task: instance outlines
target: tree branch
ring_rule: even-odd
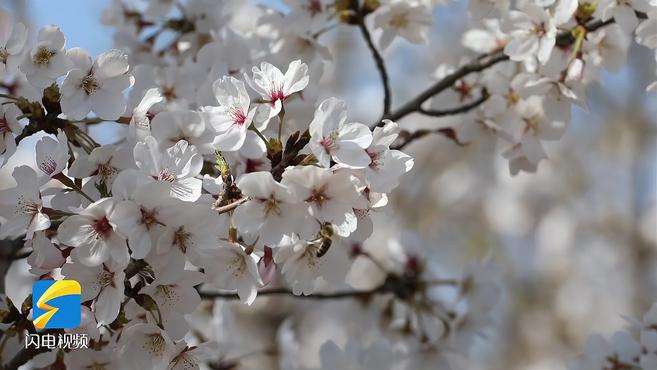
[[[327,299],[365,298],[373,295],[391,292],[390,288],[385,283],[375,288],[369,290],[355,291],[342,291],[330,293],[314,293],[310,295],[295,295],[290,289],[284,288],[272,288],[259,291],[257,296],[282,295],[287,295],[302,299],[314,299],[318,300]],[[206,292],[198,291],[202,299],[215,299],[236,300],[240,299],[237,293]]]
[[[449,127],[434,129],[422,129],[411,132],[404,130],[399,134],[402,139],[403,140],[399,143],[390,147],[392,149],[396,150],[400,150],[412,142],[430,134],[439,134],[449,139],[459,146],[466,146],[467,144],[460,141],[458,138],[454,129]]]
[[[436,117],[440,117],[460,114],[465,113],[477,107],[486,101],[489,97],[488,91],[484,88],[482,90],[480,98],[472,102],[459,107],[442,110],[428,110],[421,107],[418,109],[419,113],[429,116]]]
[[[376,125],[380,127],[384,125],[383,120],[388,119],[396,121],[412,113],[419,112],[423,103],[432,97],[451,87],[458,80],[474,72],[479,72],[491,67],[496,64],[506,61],[510,59],[501,49],[496,51],[478,56],[472,61],[462,66],[452,73],[448,75],[425,90],[405,104],[388,114],[383,115]],[[584,26],[587,32],[592,32],[609,25],[615,23],[614,18],[605,21],[597,20],[590,22]],[[566,46],[570,45],[575,41],[570,30],[560,33],[557,37],[557,46]],[[646,14],[637,11],[637,17],[642,19],[646,18]]]
[[[250,199],[247,197],[243,197],[233,202],[226,205],[214,208],[214,210],[220,214],[226,213],[231,211],[238,207],[240,205],[244,203]]]
[[[509,57],[500,51],[487,54],[482,57],[477,58],[469,63],[462,66],[452,73],[448,75],[399,108],[393,111],[389,114],[384,114],[377,124],[380,128],[384,125],[383,120],[388,119],[396,121],[412,113],[420,111],[422,104],[430,98],[451,87],[455,82],[471,73],[484,70],[498,63],[509,60]]]
[[[392,97],[389,84],[389,78],[384,60],[372,41],[371,35],[365,23],[364,17],[358,22],[358,26],[364,39],[365,40],[374,60],[382,82],[384,91],[384,117],[390,113],[391,105],[391,99]]]

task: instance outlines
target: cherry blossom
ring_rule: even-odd
[[[37,43],[26,56],[20,66],[21,70],[26,76],[29,82],[35,86],[42,88],[51,84],[59,77],[65,74],[71,66],[72,62],[64,50],[65,44],[65,36],[57,26],[47,26],[39,30]]]
[[[9,236],[14,237],[25,233],[27,239],[33,238],[34,232],[47,229],[51,224],[50,218],[44,212],[40,190],[40,186],[43,185],[43,181],[39,181],[37,174],[30,166],[19,166],[14,169],[12,175],[16,183],[15,187],[0,191],[0,216],[5,219],[0,228],[0,234],[4,237]]]
[[[70,119],[79,120],[83,118],[92,110],[99,118],[107,120],[117,120],[124,112],[126,103],[122,92],[133,84],[133,77],[129,74],[128,55],[118,50],[113,50],[100,54],[94,62],[85,50],[79,48],[73,48],[67,51],[68,58],[72,61],[74,68],[70,70],[62,84],[61,90],[62,96],[61,100],[62,110]]]
[[[103,198],[90,205],[78,214],[68,218],[59,226],[57,235],[59,242],[75,248],[72,253],[79,261],[88,266],[97,266],[112,259],[118,266],[126,266],[129,259],[129,254],[125,238],[117,232],[116,224],[112,220],[115,205],[115,201],[110,198]]]
[[[383,30],[379,42],[382,49],[387,49],[395,38],[398,36],[402,37],[412,43],[426,43],[429,29],[432,23],[432,18],[430,14],[429,8],[416,1],[412,1],[390,0],[376,11],[374,18],[374,26]]]
[[[215,97],[219,103],[219,107],[205,107],[203,111],[205,119],[208,123],[217,133],[213,144],[218,150],[235,151],[240,149],[244,143],[247,134],[247,130],[251,124],[256,112],[255,108],[250,109],[250,98],[246,90],[244,83],[233,77],[226,76],[213,84],[213,89]]]
[[[333,98],[322,101],[318,107],[309,128],[311,136],[310,149],[317,158],[320,165],[329,168],[331,159],[343,166],[349,168],[364,168],[372,162],[365,150],[372,142],[372,134],[366,125],[359,123],[347,123],[346,106],[344,102]]]
[[[4,9],[0,8],[0,24],[2,24],[0,31],[0,76],[4,75],[7,72],[11,73],[15,71],[20,61],[21,54],[27,38],[27,30],[24,24],[19,22],[15,22],[9,13],[7,13]]]
[[[302,91],[309,83],[308,66],[299,60],[293,60],[289,65],[287,70],[284,74],[275,66],[266,62],[261,63],[259,67],[255,66],[252,69],[253,77],[251,78],[246,74],[244,75],[247,82],[251,88],[259,94],[264,100],[270,104],[269,118],[278,115],[283,107],[283,102],[293,94]]]

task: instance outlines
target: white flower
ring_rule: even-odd
[[[127,237],[132,253],[132,257],[136,259],[142,259],[149,253],[152,247],[165,230],[162,211],[172,206],[165,197],[168,193],[161,184],[152,183],[136,188],[132,188],[132,200],[125,200],[117,204],[114,213],[113,217],[120,232]]]
[[[347,168],[363,168],[369,165],[371,161],[365,150],[372,141],[372,134],[368,127],[361,123],[346,123],[347,117],[346,103],[333,97],[322,101],[318,107],[309,128],[311,139],[309,144],[311,150],[323,167],[330,167],[331,158],[337,163]]]
[[[27,30],[24,24],[14,21],[10,14],[0,7],[0,76],[6,75],[4,73],[12,74],[16,71],[23,48],[27,39]]]
[[[124,329],[118,344],[118,357],[122,360],[122,369],[133,370],[156,369],[166,369],[175,348],[173,342],[166,332],[152,324],[137,323]]]
[[[142,99],[139,103],[133,110],[132,117],[129,126],[129,132],[128,136],[129,142],[133,147],[136,142],[142,141],[147,137],[151,135],[151,128],[150,119],[148,115],[149,110],[156,104],[162,102],[163,98],[158,89],[152,88],[145,91]]]
[[[148,258],[164,259],[160,262],[172,263],[186,259],[198,267],[205,267],[210,261],[207,257],[207,252],[215,247],[216,231],[226,222],[222,216],[212,213],[209,206],[172,200],[166,208],[166,213],[162,212],[162,221],[167,226],[164,232],[160,234],[156,244],[156,255]],[[156,267],[161,263],[155,262],[153,263]]]
[[[616,23],[620,26],[622,30],[628,34],[631,34],[637,27],[639,20],[636,14],[636,11],[647,13],[654,9],[647,0],[626,0],[622,1],[614,0],[605,0],[600,2],[598,6],[601,10],[601,16],[602,20],[607,20],[613,18]]]
[[[31,246],[33,251],[28,258],[27,261],[32,268],[30,272],[36,275],[42,275],[48,273],[54,269],[60,267],[65,262],[65,258],[62,255],[61,251],[46,237],[45,232],[36,232],[31,242]]]
[[[256,112],[255,108],[250,109],[250,98],[242,81],[230,76],[225,76],[221,79],[213,83],[213,91],[216,98],[219,103],[219,107],[203,107],[203,114],[208,124],[213,127],[216,132],[216,136],[213,143],[218,150],[225,151],[235,151],[240,149],[244,143],[248,129]]]
[[[134,150],[134,156],[137,167],[142,171],[160,182],[168,184],[171,196],[186,201],[195,201],[200,197],[202,185],[202,181],[194,177],[199,175],[203,164],[203,159],[194,146],[190,145],[184,140],[179,141],[173,146],[162,151],[156,139],[149,135],[144,141],[136,144]]]
[[[356,201],[359,196],[355,183],[355,178],[346,171],[334,171],[313,166],[305,166],[303,167],[290,167],[283,173],[282,184],[288,186],[296,197],[303,200],[307,204],[310,214],[321,222],[327,222],[333,224],[337,235],[345,237],[356,229],[358,223],[352,208],[358,208]],[[317,223],[315,230],[320,227]]]
[[[104,369],[119,368],[119,359],[111,346],[105,346],[102,350],[98,350],[86,348],[77,349],[69,352],[64,357],[64,362],[67,370],[85,370],[96,369],[100,370]]]
[[[385,193],[391,191],[398,186],[400,177],[410,171],[414,164],[413,158],[398,150],[391,150],[389,147],[398,136],[399,130],[397,123],[389,120],[384,120],[385,126],[374,128],[372,144],[365,150],[372,162],[364,169],[365,181],[372,191]]]
[[[101,54],[93,61],[86,51],[80,48],[72,48],[67,53],[74,66],[68,73],[61,87],[61,105],[63,113],[70,119],[79,120],[83,118],[91,111],[103,120],[116,120],[125,112],[126,104],[123,92],[133,84],[133,78],[129,73],[128,57],[124,52],[117,50],[111,50]]]
[[[218,352],[217,344],[213,342],[208,342],[190,347],[183,341],[176,343],[173,352],[172,358],[168,368],[170,370],[188,370],[192,369],[197,370],[202,368],[201,365],[207,363],[205,362],[215,357]]]
[[[636,29],[636,42],[642,45],[651,49],[657,49],[657,9],[656,9],[648,13],[648,18],[641,22],[641,23]]]
[[[556,42],[557,31],[555,21],[549,11],[537,5],[530,3],[526,3],[519,11],[515,10],[510,11],[505,21],[504,26],[510,37],[510,41],[505,46],[504,51],[513,61],[525,61],[535,56],[542,64],[546,63]]]
[[[241,302],[248,305],[252,304],[257,296],[258,288],[262,283],[258,270],[257,263],[259,259],[254,253],[247,254],[244,248],[240,245],[236,243],[226,242],[220,241],[217,249],[212,251],[212,256],[216,262],[209,264],[207,272],[213,285],[220,289],[231,290],[237,290]]]
[[[342,283],[351,265],[347,249],[335,238],[331,240],[320,240],[309,242],[295,238],[287,240],[277,251],[273,259],[281,268],[281,272],[295,295],[308,295],[313,293],[320,282],[325,282],[335,285]]]
[[[23,113],[13,104],[11,105],[0,105],[0,154],[4,153],[5,157],[11,156],[16,151],[15,135],[19,135],[22,129],[20,124],[16,118]]]
[[[30,83],[36,87],[40,88],[44,88],[55,82],[57,78],[63,75],[68,71],[72,64],[64,49],[65,45],[65,37],[59,28],[55,26],[47,26],[42,28],[39,32],[37,40],[37,44],[26,56],[20,67]]]
[[[57,237],[60,243],[76,248],[70,253],[86,266],[97,266],[111,259],[121,266],[127,266],[129,259],[129,253],[124,237],[116,232],[116,224],[112,219],[115,203],[112,198],[104,198],[90,205],[78,214],[66,218],[59,227]]]
[[[168,148],[177,144],[180,140],[184,140],[195,147],[199,151],[204,154],[212,152],[211,139],[201,115],[197,112],[189,110],[176,110],[172,111],[163,111],[154,116],[150,123],[151,134],[163,148]]]
[[[282,102],[293,94],[302,90],[307,86],[309,81],[308,66],[299,60],[295,60],[290,63],[285,75],[276,67],[266,62],[262,62],[259,68],[255,66],[252,68],[253,78],[249,78],[247,74],[244,75],[247,82],[251,88],[261,95],[264,100],[270,104],[269,119],[279,114],[283,106]]]
[[[256,172],[243,175],[237,180],[237,185],[245,196],[251,199],[236,209],[233,218],[236,227],[242,232],[260,236],[259,242],[271,246],[279,244],[285,235],[291,236],[294,231],[302,232],[302,227],[309,223],[307,211],[300,201],[292,194],[288,187],[275,181],[270,172]]]
[[[118,146],[109,145],[105,145],[96,148],[88,155],[82,152],[77,153],[75,160],[68,170],[68,175],[75,178],[83,178],[92,177],[93,181],[88,182],[88,184],[92,183],[99,184],[103,183],[109,188],[111,187],[115,178],[122,168],[126,168],[129,163],[126,161],[125,154],[117,150]]]
[[[462,44],[466,47],[478,53],[489,53],[500,49],[504,47],[508,40],[508,36],[500,29],[500,21],[497,19],[484,19],[483,24],[484,28],[481,29],[477,28],[466,31],[462,38]]]
[[[432,18],[430,10],[427,6],[417,2],[401,0],[393,0],[389,4],[383,5],[376,10],[374,14],[374,26],[378,29],[382,29],[382,34],[379,42],[382,49],[386,49],[397,36],[403,37],[410,42],[417,44],[426,43],[429,31],[432,24]]]
[[[40,230],[44,230],[50,227],[50,220],[48,216],[42,212],[43,208],[40,191],[40,187],[44,182],[39,180],[35,171],[30,166],[18,166],[13,171],[12,175],[16,182],[16,187],[0,191],[0,214],[5,220],[0,227],[0,238],[11,237],[15,237],[25,233],[27,239],[31,239],[34,233]]]
[[[38,168],[46,175],[51,178],[62,172],[68,166],[69,155],[68,140],[64,131],[58,129],[57,140],[47,136],[42,137],[36,144],[35,150],[36,154],[36,163]]]
[[[172,339],[177,340],[182,339],[189,330],[189,328],[184,316],[193,312],[202,301],[194,286],[198,285],[204,281],[204,275],[198,271],[184,270],[184,264],[175,266],[171,266],[165,270],[149,285],[139,292],[149,295],[156,303],[162,318],[162,323],[164,328]]]
[[[124,298],[124,280],[125,276],[123,270],[126,266],[113,263],[100,264],[96,266],[88,266],[84,264],[74,262],[65,264],[62,268],[62,274],[67,278],[73,279],[79,282],[83,288],[81,302],[93,301],[93,311],[98,324],[105,325],[112,323],[118,315]]]
[[[492,18],[497,16],[501,13],[506,12],[510,4],[510,0],[473,0],[469,2],[469,11],[472,17],[479,19],[484,18]]]

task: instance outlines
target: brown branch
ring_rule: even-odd
[[[482,59],[478,58],[471,62],[462,66],[452,73],[448,75],[399,108],[387,115],[384,114],[377,124],[380,128],[384,125],[383,120],[388,119],[396,121],[412,113],[420,111],[422,104],[432,97],[449,88],[460,79],[474,72],[478,72],[486,69],[498,63],[509,60],[509,57],[500,51],[485,55]]]
[[[425,115],[435,117],[441,117],[445,116],[456,115],[466,113],[484,103],[489,97],[488,91],[484,88],[482,91],[480,98],[472,102],[459,107],[442,110],[428,110],[421,107],[419,108],[418,112]]]
[[[220,214],[226,213],[231,211],[238,207],[240,205],[244,203],[250,199],[247,197],[243,197],[233,202],[223,206],[220,206],[213,209]]]
[[[370,33],[366,26],[364,18],[362,16],[360,20],[357,24],[374,60],[382,82],[384,91],[384,117],[390,113],[392,95],[390,89],[389,78],[384,60],[374,44]]]
[[[443,78],[397,109],[388,114],[384,114],[377,123],[380,128],[384,125],[383,120],[388,119],[396,121],[412,113],[419,112],[423,103],[432,97],[451,87],[456,82],[469,74],[482,71],[495,65],[501,62],[508,61],[509,57],[504,54],[502,50],[497,50],[490,53],[484,54],[477,57],[472,61],[462,66],[455,71]],[[588,23],[584,26],[587,32],[593,32],[608,25],[613,24],[615,21],[611,19],[606,21],[596,20]],[[570,45],[575,41],[570,30],[560,33],[557,37],[557,45],[562,46],[566,46]],[[642,13],[637,13],[638,18],[644,18],[647,16]]]
[[[411,133],[405,130],[400,133],[401,142],[395,145],[393,145],[389,148],[396,150],[400,150],[412,142],[428,135],[433,134],[439,134],[449,139],[459,146],[465,146],[468,144],[462,142],[458,139],[457,135],[454,129],[449,127],[444,128],[434,129],[423,129],[417,130]]]
[[[294,296],[292,297],[303,299],[314,299],[318,300],[327,299],[367,298],[373,295],[387,293],[391,292],[390,288],[385,284],[384,284],[372,289],[359,291],[342,291],[330,293],[314,293],[310,295],[295,295],[290,289],[284,288],[272,288],[259,291],[257,296],[283,295]],[[206,292],[198,291],[202,299],[215,299],[236,300],[240,299],[237,293]]]

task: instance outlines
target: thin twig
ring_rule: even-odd
[[[358,298],[368,297],[375,294],[389,293],[389,289],[385,284],[372,289],[359,291],[342,291],[330,293],[314,293],[310,295],[295,295],[290,289],[284,288],[272,288],[259,291],[257,296],[282,295],[287,295],[302,299],[315,299],[319,300],[324,299],[335,299]],[[240,299],[237,293],[208,292],[198,291],[202,299],[215,299],[236,300]]]
[[[388,119],[396,121],[412,113],[419,112],[423,103],[432,97],[451,87],[455,82],[472,73],[482,71],[502,62],[510,60],[511,59],[500,50],[496,50],[490,53],[480,55],[470,62],[462,66],[455,71],[443,78],[397,109],[389,113],[383,115],[376,125],[380,127],[384,125],[383,120]],[[610,19],[605,21],[597,20],[588,23],[585,27],[587,32],[593,32],[606,26],[615,23],[614,19]],[[557,37],[557,44],[565,46],[572,44],[574,41],[570,30],[560,33]],[[645,14],[637,12],[638,18],[646,18]]]
[[[387,115],[384,114],[382,118],[378,121],[377,126],[381,127],[384,125],[383,120],[388,119],[396,121],[412,113],[420,111],[422,104],[432,97],[449,88],[457,81],[473,72],[478,72],[486,69],[498,63],[509,60],[508,56],[498,51],[489,55],[484,58],[475,60],[467,64],[462,66],[433,85],[399,108]]]
[[[364,39],[365,40],[374,60],[381,79],[384,91],[384,110],[383,115],[386,116],[390,113],[391,107],[391,94],[388,75],[384,60],[374,44],[370,33],[363,18],[358,22],[358,26]]]
[[[233,202],[223,206],[220,206],[213,209],[220,214],[226,213],[231,211],[233,210],[243,203],[249,200],[249,198],[247,197],[243,197]]]
[[[489,97],[488,91],[484,88],[482,91],[480,98],[472,102],[459,107],[441,110],[435,110],[425,109],[421,107],[418,109],[419,113],[429,116],[435,117],[439,117],[455,115],[466,113],[484,103]]]
[[[439,134],[450,140],[456,144],[460,146],[466,146],[468,143],[461,142],[458,138],[454,129],[450,127],[444,127],[446,128],[430,129],[423,129],[417,130],[412,133],[404,130],[400,133],[400,137],[402,140],[400,143],[393,145],[389,148],[396,150],[400,150],[412,142],[430,134]]]

